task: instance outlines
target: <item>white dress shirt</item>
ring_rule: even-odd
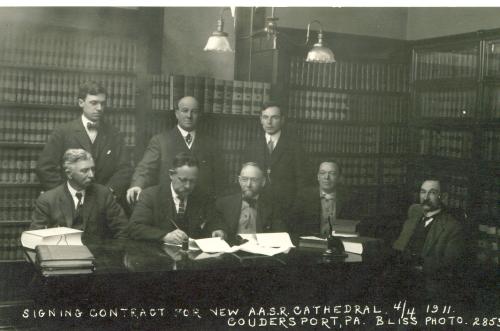
[[[177,213],[179,209],[179,206],[181,199],[178,194],[177,194],[173,188],[172,184],[169,186],[171,187],[171,191],[172,195],[176,210]],[[188,200],[187,196],[184,200],[184,210],[186,210],[188,201]]]
[[[88,119],[82,114],[82,119],[83,125],[92,143],[94,143],[98,133],[96,129],[93,129],[89,130],[87,126],[87,123],[97,124],[96,123],[91,121]]]
[[[189,149],[191,149],[191,147],[194,142],[195,136],[196,136],[196,132],[195,131],[191,131],[189,132],[185,130],[178,125],[177,126],[177,127],[181,134],[185,142]],[[189,133],[191,136],[191,143],[189,144],[187,143],[186,138],[186,137]]]
[[[74,204],[74,206],[75,210],[78,204],[78,199],[75,194],[79,192],[82,193],[82,198],[81,202],[83,205],[85,198],[85,190],[79,191],[75,190],[67,181],[67,186],[73,200]]]

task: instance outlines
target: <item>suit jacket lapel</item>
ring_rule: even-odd
[[[65,182],[63,185],[62,189],[62,193],[59,197],[59,207],[62,214],[64,216],[65,224],[68,227],[72,227],[73,223],[74,213],[74,202],[68,189]],[[59,224],[62,225],[64,224]]]
[[[93,151],[92,150],[92,144],[90,139],[83,125],[81,118],[78,118],[74,123],[75,135],[82,148],[89,152]]]
[[[282,132],[279,139],[277,144],[275,145],[272,153],[270,159],[270,164],[271,166],[275,164],[281,157],[285,150],[286,140],[285,134]],[[267,148],[267,141],[266,143],[266,150]]]
[[[241,211],[242,199],[241,194],[238,193],[233,195],[229,202],[230,209],[229,212],[229,216],[231,231],[231,233],[236,233],[238,229],[239,221],[241,213]]]
[[[424,245],[422,251],[423,255],[427,255],[430,251],[436,242],[444,228],[443,224],[440,221],[442,217],[442,212],[441,212],[433,217],[436,219],[433,220],[431,224],[431,228],[424,243]]]
[[[262,233],[266,227],[267,226],[267,222],[270,218],[269,215],[271,212],[271,208],[261,196],[258,200],[257,203],[257,211],[256,228],[256,232],[258,233]]]

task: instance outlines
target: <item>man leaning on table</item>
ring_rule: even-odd
[[[224,227],[215,215],[215,207],[213,197],[195,187],[198,180],[199,167],[198,162],[190,153],[178,153],[174,158],[169,172],[170,180],[164,180],[158,185],[147,188],[140,195],[131,217],[129,231],[129,235],[132,239],[162,242],[173,244],[181,244],[189,238],[215,237],[225,237]]]
[[[62,226],[83,230],[83,238],[119,238],[126,237],[126,230],[128,221],[122,208],[115,200],[113,193],[105,186],[95,183],[95,169],[94,161],[90,153],[82,149],[68,149],[63,156],[63,166],[67,179],[64,183],[41,194],[36,203],[32,218],[31,230]]]

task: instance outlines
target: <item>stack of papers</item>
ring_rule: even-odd
[[[288,253],[294,246],[292,243],[288,233],[284,232],[278,233],[269,233],[247,234],[239,234],[242,238],[248,240],[244,244],[237,246],[231,246],[224,240],[218,237],[192,240],[203,253],[213,254],[226,253],[233,253],[238,251],[242,251],[250,253],[271,256],[282,253]],[[190,240],[190,250],[196,248],[192,246]]]

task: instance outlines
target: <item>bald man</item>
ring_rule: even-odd
[[[207,193],[215,195],[222,185],[223,171],[219,148],[214,139],[197,131],[197,124],[200,116],[199,103],[193,96],[185,96],[179,100],[175,115],[178,123],[174,128],[156,135],[151,139],[142,159],[137,166],[133,175],[130,187],[127,192],[127,200],[130,204],[136,201],[143,189],[170,180],[169,173],[174,157],[182,152],[187,152],[196,158],[199,164],[199,172],[198,185],[199,189]]]

